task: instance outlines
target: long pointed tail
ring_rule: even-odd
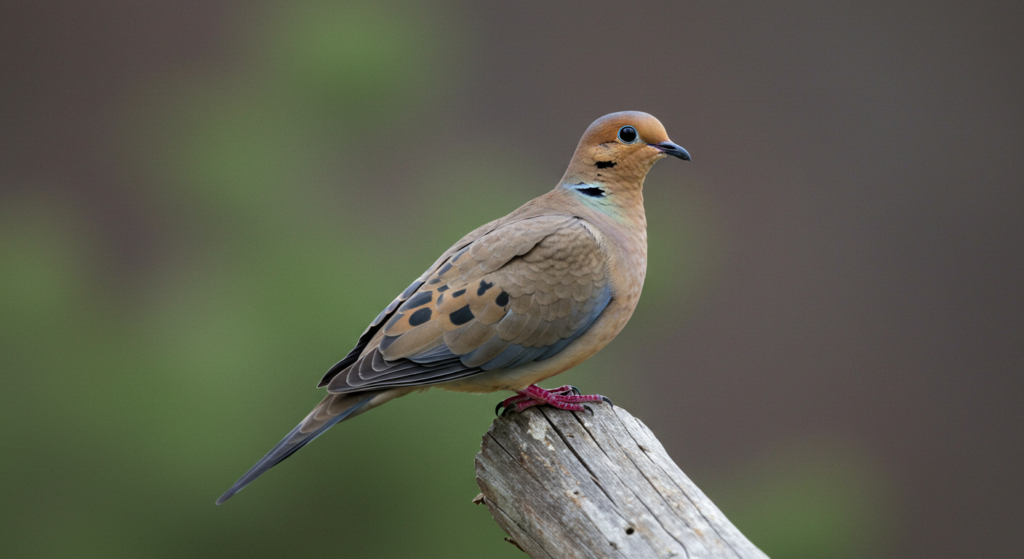
[[[268,470],[275,466],[336,424],[373,408],[399,395],[386,392],[367,392],[355,394],[329,394],[312,410],[308,416],[251,468],[228,490],[215,502],[220,505]]]

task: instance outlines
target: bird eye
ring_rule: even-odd
[[[638,138],[638,135],[635,129],[631,126],[625,126],[620,129],[618,133],[618,139],[624,143],[629,144],[636,142]]]

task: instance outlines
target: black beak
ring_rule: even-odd
[[[687,161],[691,160],[690,154],[682,147],[669,141],[665,141],[657,144],[648,144],[657,149],[658,149],[667,155],[670,155]]]

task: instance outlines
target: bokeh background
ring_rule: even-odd
[[[474,506],[473,458],[499,397],[430,392],[405,398],[332,431],[219,508],[212,501],[320,400],[315,384],[387,302],[465,232],[554,187],[586,125],[607,112],[630,109],[653,112],[695,161],[659,163],[646,182],[651,262],[642,304],[625,332],[596,358],[558,379],[613,398],[650,425],[679,464],[759,546],[774,557],[1008,557],[1024,548],[1024,412],[1024,4],[1007,2],[549,3],[279,1],[82,2],[5,0],[0,6],[0,553],[6,557],[520,557],[482,507]]]

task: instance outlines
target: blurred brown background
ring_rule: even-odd
[[[646,182],[652,260],[641,306],[623,335],[597,358],[557,379],[612,397],[650,425],[680,465],[758,545],[773,557],[1007,557],[1020,551],[1024,412],[1024,5],[1005,2],[576,3],[179,2],[7,2],[0,4],[0,396],[0,554],[6,557],[426,557],[519,557],[474,498],[472,459],[499,398],[435,392],[405,398],[331,432],[220,508],[212,501],[319,401],[319,376],[349,349],[368,320],[462,234],[554,186],[587,124],[605,113],[628,109],[650,111],[694,157],[693,163],[662,162]]]

